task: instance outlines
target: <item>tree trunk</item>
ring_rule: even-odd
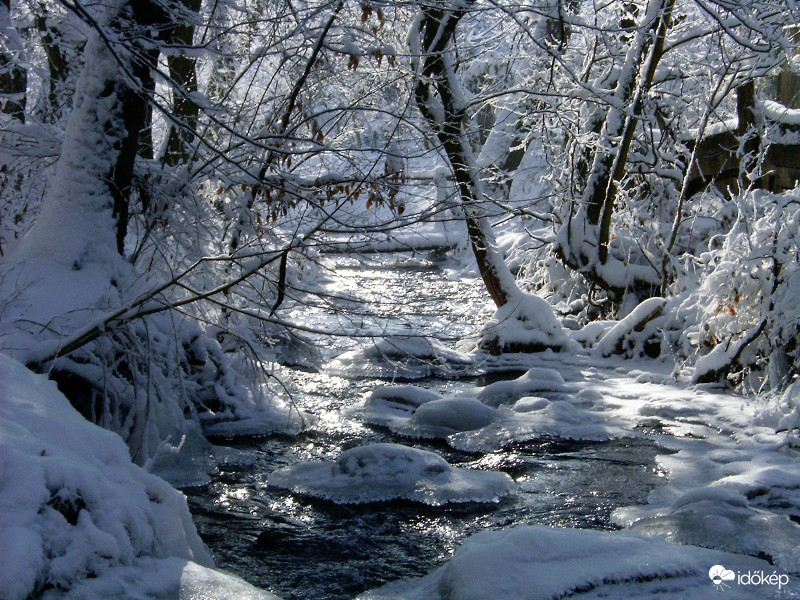
[[[179,53],[167,55],[167,62],[172,83],[172,116],[174,121],[170,123],[164,159],[165,163],[172,166],[190,161],[191,144],[194,140],[200,108],[190,97],[198,91],[195,59],[185,53],[183,48],[192,47],[195,29],[193,25],[175,22],[169,29],[166,41]],[[183,8],[196,14],[200,11],[201,0],[182,0]]]
[[[482,213],[482,204],[486,201],[470,147],[463,130],[464,112],[457,99],[457,95],[451,86],[456,83],[454,68],[447,53],[458,23],[464,13],[464,9],[456,11],[427,7],[423,9],[423,17],[420,29],[422,35],[421,46],[418,50],[424,60],[415,83],[415,98],[419,110],[435,131],[450,164],[459,192],[471,245],[480,273],[489,294],[497,307],[502,307],[514,296],[520,293],[514,278],[496,247],[488,220]],[[437,111],[432,105],[438,102],[441,111]]]
[[[613,105],[609,107],[600,132],[600,140],[584,190],[584,208],[564,227],[559,235],[555,250],[567,266],[579,271],[593,283],[608,291],[619,300],[630,282],[613,280],[607,274],[612,270],[602,268],[609,260],[609,247],[612,219],[619,186],[626,173],[627,159],[635,130],[642,111],[644,96],[653,81],[657,66],[661,58],[675,0],[650,0],[641,25],[632,40],[614,92]],[[658,288],[658,273],[654,267],[651,274],[646,267],[633,274],[633,287]],[[573,228],[581,230],[580,239],[575,243]]]

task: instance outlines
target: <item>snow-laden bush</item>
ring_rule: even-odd
[[[78,414],[45,376],[36,376],[16,361],[0,354],[0,546],[3,558],[0,562],[0,597],[12,600],[30,598],[49,588],[67,590],[84,579],[109,576],[115,568],[134,565],[141,558],[179,557],[212,567],[212,559],[197,534],[183,496],[162,480],[133,465],[127,449],[119,436],[89,423]]]
[[[696,287],[683,282],[688,291],[682,298],[676,312],[677,319],[688,326],[679,338],[680,352],[696,356],[694,379],[699,382],[730,381],[756,387],[767,377],[770,387],[786,386],[789,377],[800,370],[800,349],[797,344],[800,333],[800,267],[800,188],[780,194],[754,191],[733,198],[738,214],[729,231],[708,241],[708,249],[698,257],[700,268]]]

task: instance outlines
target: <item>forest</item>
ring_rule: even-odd
[[[800,5],[788,0],[1,0],[0,19],[0,599],[111,598],[461,599],[648,598],[800,598],[800,59]]]

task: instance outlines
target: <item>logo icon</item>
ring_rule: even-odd
[[[734,580],[736,576],[732,570],[727,570],[721,565],[713,565],[709,571],[709,576],[715,588],[719,590],[723,590],[732,587],[725,582]]]

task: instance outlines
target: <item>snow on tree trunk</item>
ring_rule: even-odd
[[[481,276],[492,299],[499,308],[520,294],[513,275],[508,268],[498,250],[487,218],[483,215],[482,204],[486,201],[473,153],[463,130],[464,107],[452,60],[447,50],[463,11],[450,11],[433,8],[426,8],[419,23],[419,31],[411,31],[410,40],[413,55],[416,47],[424,63],[415,84],[415,98],[420,111],[435,131],[449,162],[455,178],[465,216],[470,242]],[[423,35],[422,47],[417,37],[420,31]]]
[[[32,229],[5,262],[2,283],[2,298],[12,301],[17,310],[5,310],[4,329],[16,325],[29,334],[28,340],[4,344],[22,359],[29,362],[38,360],[34,340],[50,339],[55,343],[55,338],[74,329],[75,323],[85,321],[88,309],[118,304],[120,287],[130,278],[131,269],[117,251],[117,215],[111,186],[126,137],[123,96],[126,92],[117,63],[96,32],[87,43],[85,65],[53,181],[41,212]]]
[[[655,290],[659,283],[659,274],[651,265],[627,265],[609,255],[612,217],[619,185],[625,174],[628,154],[642,105],[644,94],[652,83],[661,56],[675,0],[650,0],[641,25],[632,41],[617,80],[615,91],[601,130],[599,143],[583,194],[585,204],[559,231],[554,249],[566,265],[581,272],[594,283],[609,291],[616,299],[620,299],[628,287],[649,287]]]

